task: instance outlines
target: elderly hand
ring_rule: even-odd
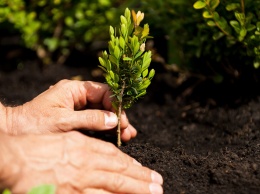
[[[148,194],[150,193],[159,194],[163,193],[161,184],[163,183],[162,177],[156,172],[140,165],[137,161],[122,152],[113,145],[103,141],[85,136],[76,131],[58,134],[30,135],[11,136],[0,132],[0,191],[4,188],[9,188],[14,193],[25,193],[33,187],[42,184],[52,184],[56,186],[58,194],[105,194],[119,193]]]
[[[62,80],[29,102],[28,102],[23,105],[15,107],[6,107],[6,126],[1,128],[5,128],[8,134],[42,134],[50,132],[67,132],[76,129],[99,130],[99,131],[108,130],[116,127],[118,121],[116,116],[113,112],[110,96],[111,94],[107,85],[95,82],[87,81],[78,81]],[[136,129],[130,125],[124,112],[121,119],[122,136],[121,137],[123,141],[127,141],[136,136]]]

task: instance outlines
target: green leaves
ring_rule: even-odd
[[[53,185],[40,185],[40,186],[32,188],[28,193],[29,194],[55,194],[55,186]]]
[[[230,16],[226,17],[220,15],[217,9],[220,4],[220,0],[199,0],[194,3],[193,6],[196,9],[203,9],[203,17],[206,21],[207,25],[213,28],[218,28],[219,31],[214,30],[212,38],[217,41],[218,40],[226,35],[227,45],[234,45],[238,43],[242,43],[247,50],[246,52],[248,56],[254,56],[255,60],[253,64],[258,69],[260,62],[260,24],[259,17],[254,10],[250,4],[251,8],[247,10],[248,6],[252,1],[247,2],[243,0],[238,3],[233,2],[225,5],[225,9],[233,14],[233,18],[229,20]],[[259,4],[255,4],[256,7],[255,10],[259,11]]]
[[[201,9],[205,8],[207,4],[203,1],[198,1],[194,3],[193,7],[196,9]]]
[[[45,184],[43,185],[37,186],[32,188],[27,194],[55,194],[55,191],[56,189],[54,185]],[[2,194],[13,194],[9,191],[11,190],[5,189]]]
[[[105,77],[106,81],[110,87],[113,92],[114,99],[113,104],[114,108],[117,110],[121,102],[123,108],[128,108],[140,97],[146,94],[146,90],[155,74],[155,72],[153,69],[149,71],[149,67],[151,62],[152,51],[145,51],[145,42],[149,35],[149,26],[150,25],[146,24],[142,27],[139,25],[145,15],[139,11],[135,16],[134,13],[131,21],[131,17],[130,10],[126,8],[124,15],[120,16],[120,24],[119,33],[116,34],[115,27],[114,29],[111,25],[109,29],[110,39],[108,47],[109,55],[105,50],[100,58],[99,56],[100,67],[105,73]],[[115,35],[119,34],[119,36]]]

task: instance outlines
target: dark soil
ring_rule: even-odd
[[[122,150],[135,158],[144,165],[161,173],[164,178],[164,193],[169,194],[201,193],[232,194],[253,194],[260,193],[260,95],[243,95],[228,88],[225,89],[225,94],[219,87],[217,92],[209,92],[214,90],[211,85],[201,87],[197,90],[193,90],[188,97],[183,95],[190,87],[186,87],[181,89],[175,88],[168,83],[174,82],[169,72],[158,72],[145,98],[140,100],[131,108],[127,112],[130,121],[139,132],[137,138],[122,146]],[[0,71],[0,98],[5,104],[16,105],[26,102],[45,90],[51,85],[64,78],[70,79],[74,76],[80,75],[86,80],[103,81],[101,77],[93,76],[95,72],[95,67],[81,65],[77,67],[65,66],[52,66],[40,68],[37,61],[33,61],[19,64],[19,69],[9,68],[12,61],[5,61],[4,70]],[[91,61],[71,61],[75,64],[89,64]],[[13,64],[18,64],[17,60]],[[168,79],[166,81],[160,78]],[[259,90],[259,87],[253,89]]]

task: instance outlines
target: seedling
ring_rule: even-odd
[[[145,24],[142,28],[139,23],[144,19],[144,14],[139,11],[136,13],[132,10],[132,17],[129,9],[126,7],[124,15],[120,15],[120,27],[117,33],[111,25],[109,29],[110,36],[110,40],[108,44],[108,54],[107,51],[103,51],[102,55],[99,59],[100,65],[99,67],[105,72],[104,75],[107,83],[110,87],[113,93],[112,98],[112,104],[116,112],[118,118],[117,135],[117,145],[121,147],[121,134],[120,123],[122,110],[130,108],[135,101],[146,94],[146,90],[155,74],[155,69],[148,71],[151,61],[151,51],[145,51],[145,43],[147,38],[149,38],[149,25]]]

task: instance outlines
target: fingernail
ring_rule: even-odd
[[[117,116],[113,113],[106,113],[104,114],[105,120],[105,126],[111,128],[111,127],[115,127],[117,125],[118,121]]]
[[[152,181],[153,183],[157,183],[162,185],[163,183],[163,179],[161,175],[155,171],[152,171],[151,176]]]
[[[133,162],[135,164],[139,166],[142,166],[142,164],[138,162],[138,161],[134,159]]]
[[[153,194],[163,194],[163,189],[161,185],[155,183],[151,183],[149,186],[150,193]]]

